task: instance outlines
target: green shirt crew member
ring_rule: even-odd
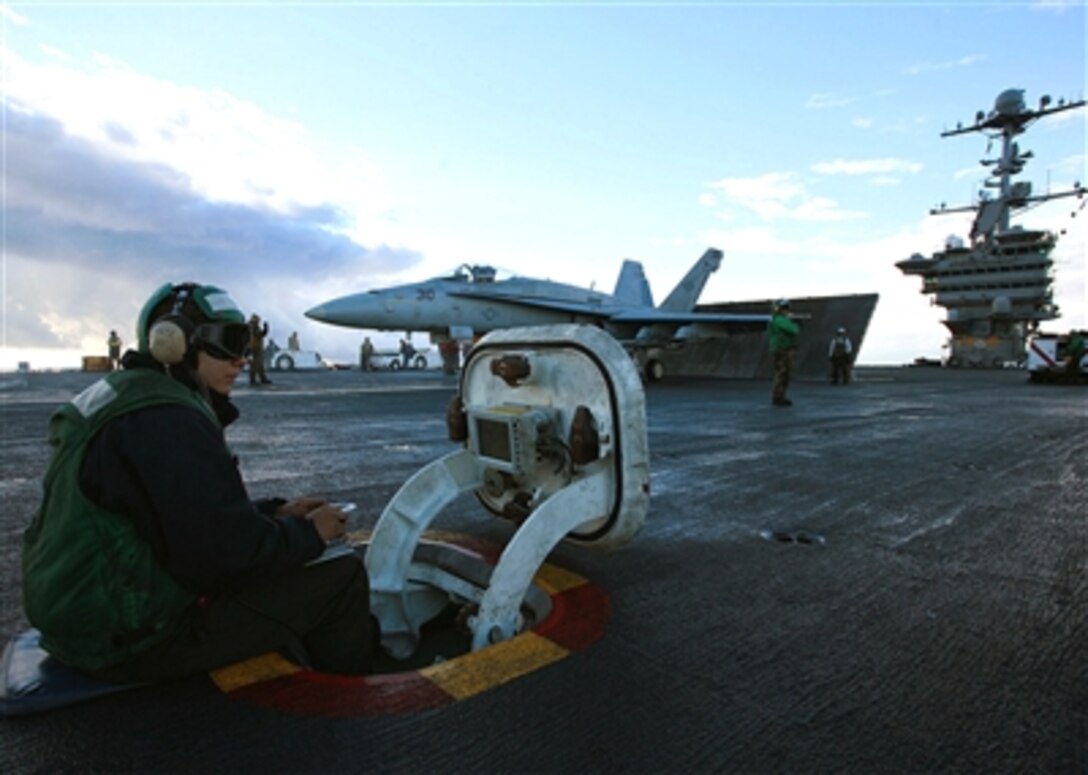
[[[799,345],[800,328],[789,316],[790,303],[788,299],[781,299],[775,302],[772,317],[768,325],[768,336],[774,374],[772,394],[772,405],[777,406],[791,406],[792,402],[786,396],[791,377],[792,363]]]

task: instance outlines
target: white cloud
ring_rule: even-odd
[[[921,172],[924,164],[894,158],[886,158],[882,159],[862,160],[853,161],[840,159],[828,162],[822,162],[812,165],[811,171],[821,174],[868,175],[890,173],[900,173],[915,174]]]
[[[919,63],[905,67],[903,72],[909,75],[917,75],[928,72],[932,72],[964,67],[972,66],[983,62],[987,59],[985,55],[973,54],[961,57],[957,59],[934,63],[928,62]]]
[[[341,148],[323,153],[317,141],[297,122],[272,115],[222,90],[208,91],[156,79],[133,71],[105,54],[96,54],[92,66],[79,67],[60,62],[44,65],[32,64],[5,50],[2,61],[8,73],[7,100],[56,118],[69,134],[109,147],[112,154],[130,161],[166,164],[188,177],[194,190],[209,200],[267,207],[282,213],[335,201],[356,220],[374,229],[388,222],[383,217],[395,204],[376,164],[363,153],[344,153]]]
[[[976,165],[976,166],[961,168],[957,170],[953,173],[953,180],[962,180],[968,178],[977,178],[981,179],[985,177],[987,173],[981,166]]]
[[[832,93],[814,93],[806,100],[805,105],[806,109],[818,110],[845,107],[860,101],[866,101],[871,99],[888,97],[896,92],[890,89],[880,89],[870,94],[849,96]]]
[[[803,184],[791,172],[775,172],[752,178],[727,178],[706,184],[706,188],[719,193],[725,207],[719,214],[722,218],[733,218],[730,207],[750,211],[763,220],[787,220],[813,222],[840,221],[867,217],[865,213],[840,209],[835,201],[827,197],[810,195]]]
[[[826,93],[818,93],[810,96],[806,102],[805,107],[811,109],[822,109],[844,107],[857,101],[859,97],[849,97]]]
[[[1032,11],[1052,11],[1062,13],[1071,8],[1079,7],[1083,5],[1083,0],[1036,0],[1029,6]]]
[[[804,191],[803,186],[794,180],[793,173],[781,172],[777,173],[769,173],[753,178],[725,178],[714,183],[706,184],[709,188],[720,189],[728,200],[753,200],[771,202],[784,202],[802,195]]]
[[[4,23],[10,23],[16,26],[24,26],[29,23],[27,18],[17,13],[6,4],[0,4],[0,17],[3,17]]]
[[[387,247],[397,234],[385,215],[392,203],[376,166],[359,150],[324,149],[300,126],[221,91],[205,91],[143,76],[100,54],[92,65],[69,65],[60,51],[45,65],[33,64],[2,50],[5,73],[5,232],[4,345],[14,347],[82,347],[89,352],[99,352],[103,331],[129,329],[146,295],[162,282],[192,280],[225,286],[246,309],[257,308],[278,330],[300,328],[304,309],[346,290],[366,287],[375,274],[413,265],[421,258],[415,251]]]

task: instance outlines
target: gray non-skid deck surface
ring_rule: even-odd
[[[844,389],[813,381],[793,386],[794,408],[772,409],[766,381],[667,381],[648,390],[653,492],[651,513],[642,534],[623,551],[604,555],[562,546],[550,560],[586,577],[609,595],[612,610],[601,641],[559,662],[469,700],[414,714],[333,720],[280,713],[232,699],[203,679],[121,695],[38,717],[0,722],[0,770],[7,772],[673,772],[982,771],[991,772],[1084,772],[1088,767],[1088,390],[1030,385],[1020,372],[952,372],[935,369],[861,369],[859,382]],[[269,390],[237,389],[243,418],[229,435],[255,496],[315,492],[359,503],[353,527],[370,527],[399,484],[424,463],[453,448],[445,437],[444,409],[456,382],[439,374],[281,374]],[[89,374],[3,377],[3,638],[24,627],[18,600],[18,538],[34,510],[46,457],[45,422],[52,406],[92,379]],[[511,530],[464,498],[438,525],[501,543]]]

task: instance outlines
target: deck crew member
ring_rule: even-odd
[[[850,380],[850,368],[852,361],[852,343],[844,327],[839,327],[829,344],[828,355],[831,366],[831,384],[848,384]]]
[[[1069,333],[1066,345],[1066,371],[1065,380],[1071,384],[1077,384],[1080,377],[1080,365],[1085,353],[1085,342],[1081,332],[1075,329],[1071,329]]]
[[[267,322],[261,323],[261,318],[254,312],[249,319],[249,346],[250,358],[249,381],[251,385],[259,384],[271,384],[265,369],[265,353],[264,338],[268,335],[269,329]]]
[[[346,514],[318,497],[251,502],[223,431],[238,415],[229,393],[244,364],[249,334],[244,316],[227,293],[213,286],[166,284],[144,304],[137,326],[138,349],[122,357],[123,371],[110,373],[53,414],[48,431],[54,455],[44,477],[44,501],[25,535],[23,551],[23,596],[27,619],[41,631],[41,646],[59,661],[109,681],[150,682],[201,673],[278,649],[312,668],[334,674],[364,674],[370,670],[377,640],[376,625],[369,612],[369,587],[365,567],[353,553],[307,566],[345,532]]]
[[[121,339],[115,330],[111,330],[107,341],[109,369],[111,371],[115,370],[120,367],[121,350],[123,343]]]
[[[790,305],[789,299],[780,299],[774,303],[773,314],[768,326],[769,349],[771,353],[774,372],[772,404],[781,407],[792,406],[792,401],[785,396],[790,382],[793,361],[799,345],[799,325],[789,317]]]

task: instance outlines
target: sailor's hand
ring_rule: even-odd
[[[306,516],[319,507],[326,504],[326,499],[318,497],[304,497],[288,501],[280,506],[276,511],[276,516],[287,516],[302,517]]]
[[[347,517],[345,513],[335,506],[325,504],[307,513],[305,517],[313,522],[318,533],[326,543],[344,536],[346,532],[346,525]]]

